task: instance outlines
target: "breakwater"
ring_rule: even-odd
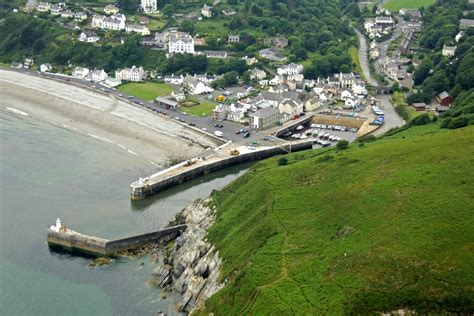
[[[86,235],[77,232],[68,228],[60,224],[55,226],[51,226],[47,231],[47,240],[49,245],[55,246],[86,253],[103,256],[111,256],[121,251],[134,249],[147,243],[156,241],[162,238],[167,237],[175,238],[183,231],[186,229],[186,225],[178,225],[154,232],[142,234],[125,238],[113,240],[109,240],[98,237]]]
[[[278,146],[265,147],[257,148],[245,146],[230,146],[226,147],[222,146],[219,150],[215,150],[207,156],[196,158],[190,160],[159,172],[149,177],[136,181],[131,184],[131,200],[139,200],[190,180],[199,176],[203,175],[234,165],[252,161],[264,159],[276,155],[305,150],[312,148],[313,140],[302,141],[288,142]]]

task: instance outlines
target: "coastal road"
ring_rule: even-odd
[[[367,56],[368,49],[367,42],[364,35],[359,32],[355,27],[354,30],[357,35],[359,42],[359,49],[358,53],[360,65],[362,69],[364,76],[366,79],[369,85],[371,85],[375,87],[378,86],[378,82],[373,78],[370,71],[369,64]]]

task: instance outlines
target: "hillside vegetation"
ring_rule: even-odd
[[[423,313],[444,311],[474,313],[474,242],[473,214],[474,206],[474,126],[453,130],[440,129],[435,123],[406,130],[362,146],[354,144],[342,152],[332,149],[310,151],[288,155],[288,165],[278,165],[278,157],[266,160],[255,165],[242,177],[214,196],[218,208],[217,219],[209,234],[209,238],[217,247],[224,261],[222,280],[227,280],[227,285],[207,302],[205,314],[212,312],[216,315],[366,314],[376,311],[390,311],[405,308]]]
[[[418,9],[422,7],[426,8],[426,7],[435,3],[435,0],[388,0],[384,6],[384,8],[385,8],[391,11],[397,11],[403,8],[408,9]]]

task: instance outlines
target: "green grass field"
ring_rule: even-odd
[[[354,47],[350,47],[349,50],[349,54],[352,60],[352,63],[356,65],[355,70],[361,77],[361,78],[365,80],[365,77],[361,67],[359,58],[358,53],[358,48]]]
[[[424,7],[426,8],[431,5],[435,3],[435,0],[389,0],[383,7],[391,11],[398,11],[402,8],[411,9],[419,9],[420,7]]]
[[[209,233],[209,240],[215,244],[224,262],[221,274],[222,280],[228,280],[226,286],[206,302],[206,309],[200,314],[231,315],[366,315],[406,308],[424,314],[443,315],[442,311],[474,313],[474,225],[474,196],[471,191],[474,186],[474,126],[450,131],[439,129],[438,125],[431,124],[412,128],[394,135],[360,146],[352,144],[348,150],[322,149],[290,154],[287,165],[279,166],[277,157],[257,163],[248,172],[221,191],[213,194],[217,209],[217,219]]]
[[[204,19],[195,23],[195,32],[202,35],[207,34],[211,34],[220,37],[226,38],[230,31],[228,27],[224,25],[230,22],[230,18],[221,18],[217,19]]]
[[[166,84],[162,83],[157,83],[148,82],[144,83],[128,83],[121,85],[116,89],[123,92],[140,98],[146,100],[151,101],[155,99],[156,97],[161,96],[169,95],[173,90],[171,87]]]
[[[202,101],[195,99],[191,99],[200,103],[199,104],[190,107],[182,106],[180,107],[180,111],[182,111],[194,116],[199,116],[203,117],[211,115],[216,105],[215,103],[208,102]]]

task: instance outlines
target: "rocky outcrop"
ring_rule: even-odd
[[[211,198],[203,200],[197,200],[187,207],[179,216],[178,220],[187,225],[187,229],[175,240],[175,244],[167,253],[164,258],[163,265],[153,271],[153,275],[156,279],[156,283],[162,287],[176,292],[182,294],[182,299],[178,306],[178,311],[191,312],[193,309],[201,307],[205,300],[222,288],[223,284],[218,281],[220,268],[222,263],[217,250],[206,240],[207,230],[213,223],[215,219],[215,207],[210,207],[211,203]]]

